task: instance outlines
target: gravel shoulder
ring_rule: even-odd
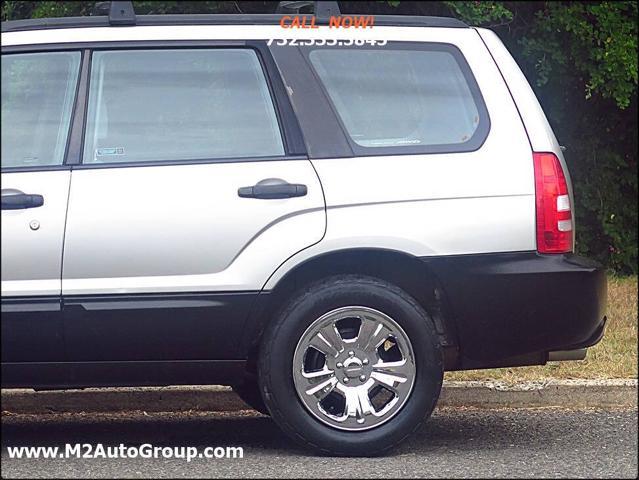
[[[217,386],[174,386],[170,387],[148,387],[47,391],[36,392],[29,389],[14,389],[2,390],[2,410],[15,413],[109,412],[142,410],[149,412],[209,411],[236,411],[248,408],[229,387]],[[604,407],[637,407],[637,379],[615,379],[611,380],[549,380],[512,383],[501,381],[471,381],[467,382],[445,381],[438,406],[495,408],[512,407],[543,407],[554,406],[575,408]]]

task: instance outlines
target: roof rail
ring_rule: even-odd
[[[313,6],[317,25],[325,25],[329,23],[330,16],[341,15],[337,1],[279,1],[276,14],[194,14],[136,15],[131,1],[112,1],[97,3],[92,16],[80,17],[46,18],[6,21],[1,23],[1,32],[70,28],[120,26],[135,25],[141,26],[200,25],[278,25],[285,14],[300,14],[301,9]],[[391,15],[375,15],[375,26],[439,27],[456,28],[468,28],[467,24],[455,18],[445,17]]]

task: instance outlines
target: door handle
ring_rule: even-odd
[[[242,187],[238,189],[238,195],[243,198],[272,199],[279,199],[306,196],[307,192],[307,186],[303,184],[291,184],[283,180],[275,178],[276,179],[265,179],[259,182],[255,186]]]
[[[34,208],[41,207],[44,203],[44,199],[42,195],[36,194],[26,194],[20,190],[12,189],[3,189],[1,192],[1,210],[12,210]]]

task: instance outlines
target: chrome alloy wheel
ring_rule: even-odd
[[[303,334],[296,347],[293,360],[293,378],[297,394],[306,408],[320,421],[337,429],[353,431],[370,429],[379,426],[396,415],[411,394],[415,378],[416,366],[412,347],[408,336],[395,321],[383,313],[367,307],[349,306],[330,311],[312,323]]]

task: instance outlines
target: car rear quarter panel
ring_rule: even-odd
[[[266,288],[272,288],[283,275],[301,261],[329,251],[355,247],[373,247],[400,251],[417,257],[457,255],[536,250],[534,180],[531,146],[515,105],[499,70],[474,29],[421,28],[407,31],[419,30],[419,41],[452,44],[460,50],[468,63],[480,89],[490,117],[490,130],[484,144],[475,152],[312,159],[323,185],[327,208],[327,233],[322,241],[298,254],[283,265],[267,283]],[[408,38],[389,35],[389,40]],[[298,102],[293,91],[293,103]]]

